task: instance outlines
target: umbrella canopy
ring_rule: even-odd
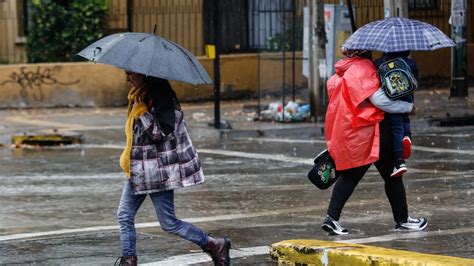
[[[166,39],[153,34],[143,33],[117,33],[103,38],[93,43],[77,54],[94,62],[112,65],[125,70],[146,75],[193,84],[211,84],[212,82],[209,76],[203,67],[191,53],[179,45]]]
[[[441,48],[454,46],[455,44],[452,40],[437,28],[430,24],[416,20],[398,17],[393,17],[369,23],[363,26],[350,36],[342,46],[347,49],[358,50],[375,50],[385,52],[393,52],[413,50],[421,50],[430,51]]]

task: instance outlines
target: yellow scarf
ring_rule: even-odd
[[[130,171],[131,149],[133,137],[133,127],[135,119],[136,119],[142,115],[147,111],[147,107],[140,98],[142,97],[146,89],[142,86],[137,88],[133,87],[130,91],[128,95],[128,113],[127,120],[125,126],[126,141],[126,145],[121,155],[120,160],[120,166],[125,173],[130,179]]]

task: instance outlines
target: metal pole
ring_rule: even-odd
[[[257,109],[258,117],[259,121],[260,121],[261,115],[261,100],[262,94],[261,94],[260,73],[260,59],[261,61],[260,54],[260,48],[261,50],[260,43],[260,14],[258,11],[254,11],[259,9],[259,2],[254,2],[253,15],[254,17],[256,13],[257,15],[257,27],[256,31],[253,32],[257,32],[256,35],[256,39],[255,43],[257,47],[257,80],[258,100],[258,111]]]
[[[281,46],[282,54],[282,60],[283,58],[282,67],[282,122],[284,122],[285,116],[284,110],[285,106],[285,93],[286,65],[286,56],[285,52],[286,32],[286,13],[284,12],[281,14],[283,15],[283,19],[282,42],[282,48]],[[284,0],[280,0],[282,4],[281,5],[281,10],[285,10],[285,2]]]
[[[355,23],[355,21],[353,11],[352,2],[351,0],[347,0],[348,12],[350,20],[352,33],[356,31],[357,29]]]
[[[318,61],[316,51],[316,35],[315,31],[316,25],[317,0],[308,0],[309,14],[309,74],[309,83],[310,105],[310,109],[311,115],[314,119],[314,122],[317,122],[317,110],[318,100],[319,96],[316,84],[318,84],[316,80],[319,75],[317,68]]]
[[[213,20],[214,32],[214,42],[216,53],[214,61],[214,91],[215,97],[214,106],[214,127],[219,130],[221,126],[220,119],[220,33],[219,4],[219,0],[214,0]]]
[[[311,115],[315,118],[314,122],[318,122],[318,116],[322,121],[324,112],[323,92],[325,88],[324,78],[325,74],[319,72],[319,64],[326,64],[325,52],[325,48],[327,40],[325,29],[324,14],[324,5],[323,0],[310,0],[311,26],[310,33],[311,37],[310,62],[310,70],[311,82],[310,97]]]
[[[132,32],[133,30],[133,0],[127,0],[126,4],[127,20],[127,30],[128,32]]]
[[[296,56],[295,58],[296,42],[296,24],[295,26],[296,20],[296,0],[294,0],[292,1],[293,11],[292,24],[293,28],[292,33],[292,100],[295,101],[295,64]]]
[[[452,38],[456,44],[451,50],[451,82],[450,97],[464,97],[468,96],[468,76],[467,49],[466,44],[467,40],[466,31],[466,9],[467,5],[466,0],[452,0],[451,9],[451,17],[450,21],[452,32]]]
[[[326,49],[327,37],[325,29],[324,8],[324,0],[319,0],[317,8],[317,26],[316,30],[317,36],[317,43],[318,69],[318,74],[317,79],[318,81],[317,88],[319,96],[319,101],[318,116],[320,117],[319,121],[324,121],[327,106],[326,104],[324,95],[326,90],[326,78],[327,74],[319,71],[321,65],[326,65],[327,60],[326,59]]]

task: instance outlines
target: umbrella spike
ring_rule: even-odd
[[[155,22],[153,30],[153,34],[157,33],[156,32],[157,25]]]

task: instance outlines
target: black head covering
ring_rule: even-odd
[[[163,133],[168,134],[172,131],[174,131],[176,120],[175,110],[181,110],[179,103],[177,99],[176,94],[172,88],[168,80],[150,76],[147,76],[145,80],[147,88],[147,93],[145,97],[146,102],[151,102],[156,111],[156,115],[161,127],[165,132]]]

